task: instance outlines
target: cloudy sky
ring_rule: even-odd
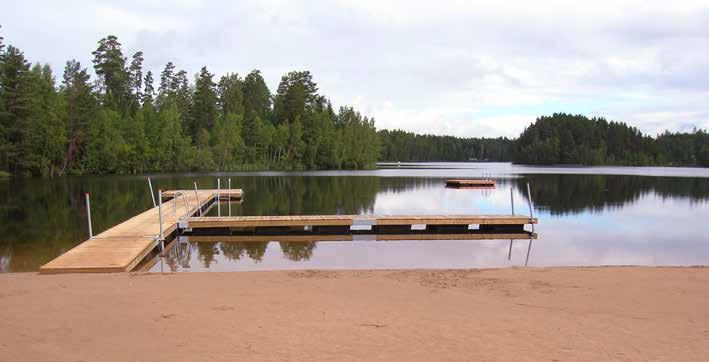
[[[653,135],[664,130],[690,130],[694,127],[709,128],[709,1],[521,1],[408,1],[404,0],[256,1],[143,0],[139,1],[45,1],[25,0],[1,5],[0,22],[5,42],[20,47],[30,60],[50,63],[59,74],[66,60],[74,57],[88,66],[97,41],[108,34],[117,34],[128,56],[139,49],[145,52],[146,66],[158,74],[168,60],[194,74],[204,65],[219,76],[227,72],[245,73],[259,68],[274,91],[282,74],[290,70],[311,70],[323,94],[329,96],[335,105],[352,105],[376,119],[378,128],[399,128],[411,131],[462,136],[515,136],[538,116],[561,111],[623,120]]]

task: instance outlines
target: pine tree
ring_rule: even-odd
[[[142,64],[144,60],[142,51],[138,51],[132,56],[132,60],[129,69],[129,83],[131,99],[132,111],[135,114],[141,103],[143,98],[143,81]]]
[[[214,75],[207,71],[207,67],[203,67],[197,77],[195,83],[195,89],[193,97],[192,118],[188,127],[189,134],[195,138],[203,128],[209,131],[214,127],[218,116],[216,86],[212,79]]]
[[[92,53],[95,72],[97,76],[97,89],[103,96],[103,100],[106,105],[124,114],[129,110],[130,98],[130,76],[129,71],[125,68],[126,60],[122,54],[121,45],[113,34],[99,40],[97,49]]]
[[[59,173],[60,176],[74,167],[76,159],[83,157],[83,153],[84,145],[88,137],[88,127],[96,109],[96,101],[92,93],[93,89],[89,82],[90,78],[85,68],[82,68],[80,63],[75,60],[70,60],[66,64],[63,76],[62,86],[60,90],[65,108],[67,144],[63,165]]]
[[[228,73],[220,79],[218,86],[219,103],[221,108],[221,114],[224,115],[231,113],[238,115],[244,115],[244,102],[243,89],[244,85],[243,82],[237,73]]]
[[[23,164],[30,155],[24,153],[21,145],[25,143],[30,131],[31,114],[33,105],[32,93],[29,70],[30,65],[25,59],[23,52],[10,44],[0,60],[0,87],[2,91],[0,102],[2,106],[3,112],[0,116],[0,136],[2,136],[2,143],[0,143],[0,169],[6,169],[11,173],[24,172]]]
[[[312,80],[312,76],[309,71],[293,71],[283,76],[279,84],[276,96],[274,102],[274,115],[277,123],[286,122],[294,122],[297,118],[302,121],[306,116],[307,111],[311,110],[320,99],[317,93],[318,89],[317,84]]]
[[[155,93],[154,88],[154,82],[152,72],[148,71],[145,76],[143,83],[144,83],[144,89],[142,93],[141,103],[144,105],[147,103],[153,104],[154,100]]]
[[[158,91],[159,96],[165,97],[172,92],[177,91],[174,88],[174,71],[175,67],[172,62],[168,62],[161,73],[160,80],[160,85]]]
[[[264,121],[269,119],[269,115],[271,107],[271,94],[259,70],[252,70],[245,78],[243,82],[243,105],[245,117],[250,118],[260,117]]]

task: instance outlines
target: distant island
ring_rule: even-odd
[[[419,135],[399,130],[375,130],[375,120],[346,105],[335,110],[327,97],[320,93],[310,71],[293,71],[283,75],[275,94],[271,93],[258,69],[243,77],[236,73],[228,73],[217,80],[204,66],[190,83],[186,71],[177,69],[173,63],[166,63],[156,85],[152,71],[143,72],[143,52],[139,51],[127,59],[116,36],[111,35],[100,40],[93,54],[94,80],[80,61],[68,60],[58,86],[53,71],[48,64],[30,64],[21,50],[0,40],[0,175],[56,176],[86,174],[128,174],[152,172],[197,171],[340,169],[373,169],[378,161],[410,162],[483,160],[537,164],[709,166],[709,135],[702,130],[686,133],[666,133],[653,138],[624,123],[563,113],[540,117],[517,138],[462,138],[450,136]]]

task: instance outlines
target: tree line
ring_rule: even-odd
[[[258,69],[243,76],[231,72],[218,79],[203,66],[190,83],[187,72],[168,62],[158,77],[143,69],[144,54],[141,50],[127,58],[117,37],[111,35],[99,41],[91,61],[96,79],[92,80],[88,69],[76,60],[68,60],[58,85],[53,71],[48,64],[30,64],[21,50],[0,40],[0,170],[14,174],[50,176],[74,174],[137,173],[191,170],[214,171],[267,169],[373,168],[379,156],[379,142],[373,119],[363,115],[350,106],[335,110],[329,100],[320,93],[310,71],[293,71],[283,75],[275,94],[271,93]]]
[[[560,164],[648,166],[655,165],[678,166],[709,166],[709,135],[706,131],[696,129],[690,133],[672,133],[668,131],[654,138],[643,134],[636,128],[621,122],[608,121],[603,118],[588,118],[582,115],[558,113],[551,116],[542,116],[524,130],[515,144],[512,159],[515,163],[530,164]]]
[[[243,76],[229,72],[218,79],[204,66],[190,82],[187,72],[168,62],[158,76],[143,68],[144,55],[141,50],[126,58],[117,37],[110,35],[98,42],[92,61],[93,75],[77,59],[67,61],[59,82],[49,64],[29,63],[19,48],[5,44],[0,36],[0,174],[55,176],[79,174],[121,174],[182,171],[229,171],[242,170],[359,169],[376,167],[376,161],[510,161],[527,164],[638,165],[709,166],[709,135],[702,130],[686,133],[666,133],[653,138],[624,123],[563,113],[540,117],[515,140],[504,138],[461,138],[450,136],[420,135],[399,130],[376,130],[375,121],[351,107],[334,108],[308,71],[293,71],[283,75],[274,94],[268,87],[258,69]]]
[[[444,161],[510,161],[513,143],[514,142],[506,138],[460,138],[451,136],[421,135],[399,130],[380,130],[379,134],[381,145],[381,160],[386,161],[419,162]]]

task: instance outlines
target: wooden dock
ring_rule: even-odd
[[[162,192],[162,225],[164,238],[169,240],[170,234],[210,232],[209,228],[236,237],[233,233],[250,233],[254,236],[259,233],[312,233],[312,235],[285,235],[275,236],[261,235],[256,238],[261,240],[282,238],[294,240],[339,235],[334,239],[343,240],[381,233],[385,234],[375,240],[411,240],[460,238],[465,239],[511,239],[536,237],[536,234],[526,232],[523,226],[537,224],[537,219],[521,215],[399,215],[395,216],[359,215],[302,215],[268,216],[200,216],[200,210],[205,211],[215,203],[216,199],[233,201],[242,199],[242,189],[226,190],[179,190]],[[41,274],[74,273],[125,272],[131,271],[160,244],[159,207],[154,207],[111,228],[76,246],[40,268]],[[410,230],[425,230],[427,234],[414,234]],[[214,236],[215,240],[225,236]]]
[[[131,271],[149,253],[155,248],[158,243],[157,237],[160,232],[158,206],[133,217],[83,242],[40,268],[40,273],[44,274],[65,273],[82,273],[122,272]],[[163,234],[167,236],[175,231],[180,218],[192,216],[198,213],[200,208],[207,208],[216,198],[217,190],[201,190],[197,193],[193,190],[163,191],[163,199],[172,199],[163,203]],[[233,190],[220,190],[220,199],[233,199],[240,198],[243,190],[235,189]],[[187,206],[184,205],[187,198]]]
[[[287,216],[243,216],[221,217],[208,217],[190,218],[181,222],[180,228],[243,228],[264,227],[351,226],[362,225],[381,226],[440,225],[491,225],[495,226],[512,225],[522,226],[537,223],[537,219],[519,215],[421,215],[389,216],[363,215],[289,215]]]
[[[466,188],[470,187],[473,188],[482,188],[480,187],[490,188],[495,186],[495,180],[487,179],[447,179],[445,181],[447,187]]]
[[[291,235],[229,235],[225,236],[207,235],[198,235],[184,236],[179,239],[189,242],[207,243],[222,242],[269,242],[273,241],[280,242],[308,242],[331,241],[391,241],[414,240],[434,240],[438,241],[453,240],[520,240],[537,239],[537,234],[529,232],[519,232],[517,233],[452,233],[446,234],[424,233],[390,234],[367,234],[363,235],[349,234],[313,234]]]

